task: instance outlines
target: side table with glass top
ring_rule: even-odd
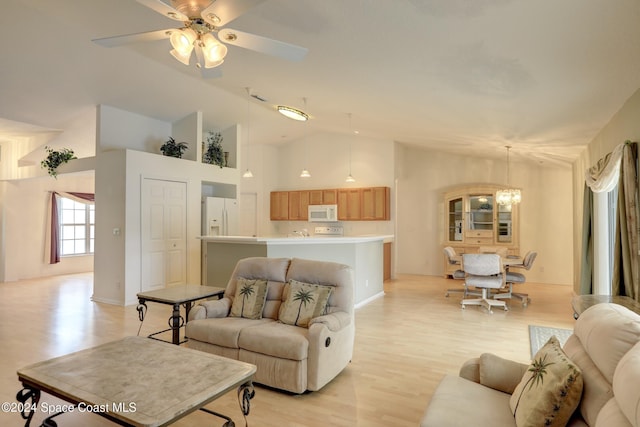
[[[178,345],[187,341],[186,336],[184,340],[180,341],[180,329],[184,326],[194,302],[200,300],[216,297],[220,300],[226,288],[208,286],[194,285],[185,285],[173,286],[156,290],[141,292],[137,294],[139,302],[137,309],[140,320],[143,323],[147,308],[146,302],[149,301],[173,306],[172,314],[168,321],[169,328],[149,335],[148,337],[162,341],[165,341],[155,336],[168,331],[172,331],[172,343]],[[180,313],[180,306],[185,306],[185,317],[183,318]]]
[[[621,305],[639,314],[640,314],[640,303],[629,297],[625,296],[595,295],[578,295],[573,297],[571,302],[574,313],[574,319],[578,319],[579,315],[591,306],[601,303],[613,303]]]

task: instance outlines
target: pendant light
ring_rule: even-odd
[[[349,173],[345,180],[347,183],[351,183],[355,182],[355,178],[352,175],[351,169],[352,159],[352,140],[353,134],[351,118],[352,118],[352,114],[348,112],[349,124],[350,135],[349,144]]]
[[[512,146],[506,146],[507,152],[507,187],[496,192],[496,200],[499,205],[504,206],[510,206],[521,202],[521,191],[518,189],[510,187],[510,162],[509,153]]]
[[[304,164],[306,164],[308,160],[308,120],[305,120],[304,145],[304,151],[305,151],[304,155],[305,159],[304,160]],[[304,178],[304,179],[312,177],[309,171],[305,166],[302,170],[300,174],[300,178]],[[306,98],[303,98],[304,108],[307,111]]]
[[[245,171],[242,176],[244,178],[253,178],[253,175],[249,167],[250,152],[249,148],[250,142],[250,105],[251,91],[249,87],[246,88],[246,91],[249,96],[247,102],[247,132],[246,130],[247,137],[246,141],[247,157],[246,155],[247,162],[247,166]]]

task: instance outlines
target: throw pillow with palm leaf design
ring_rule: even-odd
[[[241,317],[251,319],[258,319],[262,318],[262,314],[267,294],[267,281],[259,279],[249,279],[238,277],[236,285],[236,290],[230,312],[230,316],[235,317]]]
[[[280,321],[287,324],[304,327],[308,327],[310,320],[326,313],[326,307],[333,287],[331,286],[304,283],[291,279],[285,286],[283,293],[284,300],[280,307],[279,316]]]
[[[518,427],[565,426],[581,400],[583,385],[581,369],[575,365],[564,352],[557,338],[553,335],[547,342],[536,354],[529,368],[516,388],[510,399],[510,407]]]

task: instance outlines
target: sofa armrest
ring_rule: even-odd
[[[516,387],[522,379],[529,366],[529,365],[501,358],[495,355],[488,353],[484,353],[478,358],[472,359],[464,363],[460,370],[460,376],[464,378],[505,393],[512,394]]]
[[[351,324],[352,316],[345,312],[336,312],[329,314],[325,315],[314,318],[309,322],[309,327],[314,324],[321,324],[325,325],[328,329],[334,332],[338,331]]]
[[[209,300],[200,303],[191,310],[189,314],[189,321],[193,320],[209,318],[218,318],[227,317],[230,310],[231,302],[229,298],[223,298],[219,300]]]
[[[474,358],[466,361],[461,367],[459,372],[459,376],[463,378],[473,382],[480,383],[480,376],[479,372],[480,362],[480,358]]]

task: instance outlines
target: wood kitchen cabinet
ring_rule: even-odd
[[[349,189],[338,189],[337,193],[338,199],[337,198],[338,211],[338,220],[361,220],[361,209],[362,205],[361,201],[362,197],[362,189],[358,188],[353,188]]]
[[[370,188],[362,188],[362,207],[361,220],[390,220],[390,191],[389,187],[374,187]]]
[[[271,220],[289,220],[289,191],[275,191],[270,193],[270,216]]]
[[[318,190],[309,190],[309,205],[318,205],[337,204],[337,189],[322,189]]]
[[[288,197],[288,220],[297,220],[308,221],[308,207],[310,203],[310,191],[301,191],[290,191]]]
[[[379,220],[390,220],[390,187],[368,187],[365,188],[329,189],[285,191],[272,191],[270,198],[270,220],[285,220],[308,221],[308,205],[325,205],[338,204],[338,220],[342,221]]]

